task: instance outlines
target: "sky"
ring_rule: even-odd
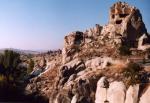
[[[0,0],[0,48],[14,48],[26,50],[51,50],[58,49],[63,47],[63,43],[64,37],[66,34],[67,36],[69,32],[80,30],[80,31],[84,31],[89,28],[94,27],[96,23],[97,24],[104,25],[108,23],[108,21],[109,9],[111,5],[119,0]],[[126,2],[140,9],[141,12],[143,17],[143,20],[148,30],[149,32],[150,30],[150,16],[149,12],[150,8],[149,3],[150,5],[150,0],[120,0]]]

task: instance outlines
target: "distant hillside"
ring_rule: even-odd
[[[20,54],[39,54],[43,52],[38,51],[26,50],[17,49],[11,48],[2,48],[1,50],[0,48],[0,53],[2,53],[6,50],[11,50],[16,52]]]

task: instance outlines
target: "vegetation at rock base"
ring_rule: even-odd
[[[24,80],[24,78],[27,74],[27,70],[29,70],[28,68],[19,65],[23,62],[22,61],[20,58],[20,54],[11,50],[5,50],[4,53],[0,54],[0,101],[6,102],[13,101],[17,102],[24,101],[24,102],[29,101],[33,103],[38,103],[40,102],[45,103],[44,98],[40,97],[39,97],[35,100],[33,99],[34,95],[28,95],[24,94],[24,90],[26,85],[27,84],[23,82]],[[34,62],[31,58],[29,64],[30,72],[31,72],[33,65],[34,67]]]
[[[30,58],[29,65],[29,66],[27,70],[27,74],[31,73],[33,71],[34,65],[35,64],[33,60],[31,59]]]
[[[124,80],[123,80],[126,86],[129,87],[130,85],[134,85],[140,83],[141,83],[140,74],[141,69],[142,71],[142,66],[141,68],[138,64],[131,62],[130,62],[126,68],[125,68],[123,72]]]
[[[119,51],[120,55],[124,55],[124,56],[132,54],[131,53],[130,51],[129,48],[130,50],[129,46],[125,45],[123,45],[119,47]]]

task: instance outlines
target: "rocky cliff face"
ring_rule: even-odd
[[[150,94],[149,89],[149,85],[147,85],[149,76],[148,72],[144,70],[145,66],[142,62],[132,61],[141,66],[142,70],[135,75],[135,80],[132,76],[126,79],[127,81],[124,82],[125,77],[123,74],[126,68],[131,68],[135,69],[134,66],[128,67],[128,65],[132,59],[127,56],[122,57],[119,53],[119,48],[122,46],[127,46],[129,49],[133,47],[136,51],[141,50],[142,56],[142,60],[145,56],[144,53],[150,48],[149,43],[150,39],[145,26],[142,20],[141,12],[135,7],[131,6],[126,3],[121,2],[117,2],[110,8],[109,23],[104,26],[97,25],[93,28],[91,28],[83,32],[78,31],[70,33],[64,38],[64,46],[62,52],[62,56],[56,56],[54,57],[56,61],[51,60],[47,65],[49,65],[49,69],[45,72],[35,78],[31,79],[26,89],[28,92],[33,93],[47,97],[49,99],[49,103],[103,103],[109,101],[109,103],[149,103],[149,98],[147,98]],[[131,86],[129,79],[131,79],[135,85]],[[134,55],[136,57],[139,55]],[[132,57],[132,54],[129,56]]]
[[[139,48],[140,46],[148,43],[150,39],[148,34],[144,23],[143,22],[141,14],[139,10],[135,7],[129,5],[126,3],[118,2],[115,4],[110,8],[109,23],[104,26],[101,26],[97,24],[96,25],[94,28],[91,28],[87,30],[84,32],[78,32],[80,31],[70,33],[69,35],[65,37],[64,43],[63,54],[63,63],[65,63],[77,57],[81,57],[83,54],[87,54],[86,56],[104,55],[104,54],[108,56],[117,55],[116,53],[118,48],[116,47],[120,47],[122,45],[126,45],[130,47]],[[87,51],[88,48],[88,53],[86,53]],[[92,49],[92,50],[90,49],[91,47]],[[143,43],[138,43],[141,42]],[[144,35],[144,39],[143,37]]]

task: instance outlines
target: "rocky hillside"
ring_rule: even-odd
[[[150,71],[149,57],[150,43],[150,37],[144,24],[140,10],[135,7],[123,2],[118,2],[110,7],[109,16],[109,23],[104,26],[101,26],[98,24],[94,27],[87,30],[83,32],[77,31],[70,33],[64,38],[64,46],[62,50],[62,54],[57,55],[53,55],[53,59],[49,59],[47,62],[46,71],[35,77],[30,79],[29,83],[26,88],[26,94],[33,94],[38,97],[38,96],[42,96],[49,100],[49,103],[150,103],[150,87],[149,83]]]

